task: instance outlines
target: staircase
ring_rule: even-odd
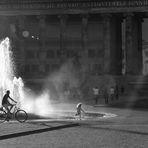
[[[144,97],[148,99],[148,77],[146,76],[141,77],[143,76],[139,77],[139,78],[134,80],[133,82],[133,80],[128,82],[128,83],[130,90],[131,91],[135,92],[140,98],[142,97],[143,98]]]

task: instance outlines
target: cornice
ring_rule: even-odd
[[[32,12],[30,13],[38,14],[38,10],[39,11],[42,13],[48,14],[49,13],[57,13],[57,11],[60,13],[65,11],[65,13],[71,13],[71,11],[75,13],[80,13],[84,10],[86,11],[90,11],[94,13],[97,12],[127,12],[131,11],[144,12],[148,12],[148,8],[147,10],[148,4],[148,0],[0,0],[0,15],[6,14],[4,13],[7,12],[13,15],[13,12],[23,14],[27,14],[27,12]]]
[[[148,0],[0,0],[0,9],[4,9],[8,8],[15,9],[33,9],[31,8],[38,9],[50,9],[71,8],[103,8],[120,7],[137,7],[148,6]]]

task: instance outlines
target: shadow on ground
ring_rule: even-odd
[[[62,125],[54,127],[50,127],[42,129],[40,129],[29,131],[22,132],[9,134],[0,136],[0,140],[3,140],[12,138],[16,138],[17,137],[30,135],[35,134],[46,132],[56,130],[60,130],[61,129],[75,127],[80,125],[77,123],[72,123],[74,124],[70,124]]]
[[[132,130],[124,129],[119,129],[111,127],[96,127],[93,125],[87,124],[83,124],[80,126],[83,126],[85,128],[89,128],[97,130],[99,130],[112,131],[126,133],[132,134],[143,135],[148,136],[148,132],[144,132]]]

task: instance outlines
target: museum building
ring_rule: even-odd
[[[0,0],[0,38],[3,39],[8,36],[11,40],[13,52],[19,75],[26,79],[42,78],[60,68],[63,63],[70,59],[77,57],[81,65],[85,65],[87,67],[85,71],[91,75],[102,75],[106,74],[113,75],[142,75],[142,25],[143,19],[147,17],[147,12],[148,0]]]

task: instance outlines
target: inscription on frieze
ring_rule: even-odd
[[[10,1],[6,0],[1,0],[0,3],[0,9],[7,9],[5,8],[14,9],[50,9],[55,9],[70,8],[74,9],[81,8],[101,8],[122,7],[135,7],[148,6],[148,0],[92,0],[94,1],[86,0],[72,0],[74,1],[66,0],[30,0],[11,0]],[[11,3],[9,2],[11,1]]]

